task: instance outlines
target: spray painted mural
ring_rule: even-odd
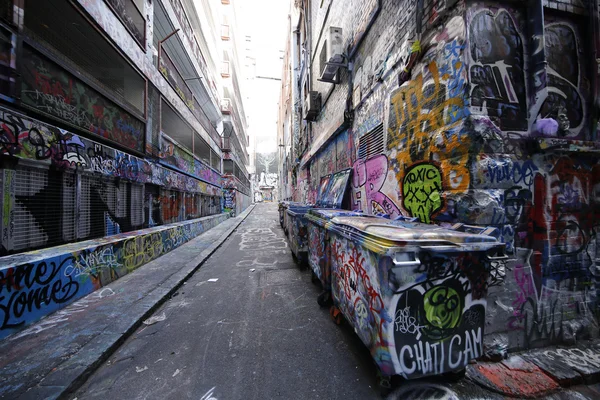
[[[199,169],[201,179],[208,178],[211,185],[188,176],[167,169],[150,162],[87,139],[62,129],[51,126],[0,107],[0,154],[46,162],[61,170],[89,171],[108,176],[127,179],[141,183],[151,183],[171,188],[214,195],[219,195],[220,177],[206,166]]]
[[[143,123],[75,78],[55,64],[44,58],[28,46],[23,46],[23,55],[22,59],[24,64],[21,95],[23,103],[62,120],[72,125],[86,130],[139,152],[144,151],[145,128]]]
[[[537,27],[526,19],[528,10],[489,2],[469,2],[465,8],[458,2],[443,2],[447,19],[433,18],[443,24],[438,30],[425,32],[420,39],[419,55],[411,69],[384,76],[373,91],[363,93],[349,142],[358,143],[379,121],[385,125],[385,147],[382,152],[353,159],[352,192],[353,207],[371,213],[412,216],[426,223],[464,223],[498,228],[498,233],[512,259],[505,277],[506,285],[491,289],[486,333],[502,337],[503,351],[571,340],[598,334],[598,296],[600,272],[597,264],[600,173],[599,142],[594,120],[593,76],[584,34],[585,28],[578,19],[546,13],[544,26]],[[318,177],[331,163],[326,151],[317,155],[306,172],[309,193],[318,189]],[[407,316],[403,329],[414,329],[421,325]],[[425,298],[427,290],[413,292],[413,298]],[[359,50],[373,57],[371,47]],[[464,302],[465,294],[457,292],[457,299]],[[366,76],[365,63],[357,62]],[[476,330],[469,340],[479,340]]]
[[[81,242],[41,251],[26,253],[0,258],[0,339],[45,316],[129,273],[141,266],[178,247],[225,220],[227,215],[222,214],[195,220],[149,229],[86,242]]]
[[[159,156],[162,162],[183,172],[192,175],[212,184],[220,185],[220,174],[195,158],[189,153],[183,150],[166,136],[161,134],[161,142]]]

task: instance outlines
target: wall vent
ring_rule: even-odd
[[[384,150],[384,135],[383,124],[380,124],[359,139],[358,154],[358,159],[367,159],[379,154],[383,154]]]

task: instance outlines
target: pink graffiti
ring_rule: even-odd
[[[394,203],[390,198],[380,191],[385,181],[388,170],[388,158],[384,155],[379,155],[366,160],[360,159],[355,162],[353,166],[354,171],[352,184],[355,190],[354,195],[356,208],[363,209],[362,202],[362,190],[364,187],[365,197],[365,208],[367,213],[374,213],[383,212],[389,214],[392,218],[401,215],[399,208]]]
[[[530,298],[537,299],[537,293],[531,272],[531,268],[527,268],[522,264],[517,264],[514,269],[514,277],[519,289],[516,294],[516,299],[512,302],[513,316],[509,321],[509,328],[513,330],[519,330],[523,329],[522,324],[525,316],[522,310],[523,308],[523,304]]]

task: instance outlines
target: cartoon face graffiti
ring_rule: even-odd
[[[442,187],[442,176],[440,171],[437,166],[430,164],[423,163],[412,166],[408,169],[403,180],[403,203],[405,208],[410,212],[411,216],[416,217],[423,223],[431,223],[431,219],[432,215],[441,209],[443,204],[441,195]]]
[[[430,338],[442,339],[456,328],[461,320],[461,316],[463,312],[462,299],[455,289],[449,286],[441,285],[432,288],[424,294],[423,305],[427,324],[423,327]]]

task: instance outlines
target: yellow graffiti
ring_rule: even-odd
[[[422,73],[396,91],[391,98],[392,111],[390,113],[391,121],[395,116],[395,124],[391,123],[388,129],[388,150],[397,150],[396,157],[398,168],[396,174],[398,182],[402,182],[407,168],[419,161],[435,161],[445,173],[443,177],[443,189],[458,192],[464,192],[469,188],[470,176],[468,165],[471,143],[467,135],[459,136],[463,121],[462,113],[466,106],[463,96],[465,88],[453,89],[458,95],[450,97],[447,93],[450,84],[457,85],[464,69],[461,61],[455,60],[445,65],[445,71],[441,76],[436,62],[430,62],[426,67],[432,77],[425,82]],[[451,77],[455,82],[450,83]]]
[[[140,236],[126,240],[123,246],[122,255],[123,255],[124,265],[127,269],[130,272],[144,264],[155,259],[163,254],[164,249],[163,248],[162,237],[160,233],[151,233],[146,235]]]

